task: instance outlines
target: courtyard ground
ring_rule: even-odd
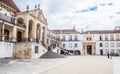
[[[52,69],[50,69],[40,74],[113,74],[113,70],[112,63],[111,59],[107,59],[107,57],[103,57],[93,56],[82,56],[77,59],[66,64],[63,64]]]
[[[13,60],[0,60],[0,74],[119,74],[120,72],[120,57],[116,57],[112,59],[107,59],[107,57],[105,56],[70,56],[66,58],[50,59],[21,59],[15,60],[17,59]]]

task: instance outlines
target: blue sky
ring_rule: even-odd
[[[80,31],[82,30],[80,29],[89,30],[96,30],[109,29],[113,29],[114,27],[119,25],[120,27],[120,0],[14,0],[17,5],[21,10],[21,11],[25,11],[26,10],[26,6],[29,5],[30,7],[30,9],[34,9],[35,5],[36,4],[40,4],[40,8],[43,10],[44,14],[48,21],[48,28],[51,29],[59,29],[63,28],[64,29],[68,29],[73,28],[74,24],[75,25],[77,30]]]

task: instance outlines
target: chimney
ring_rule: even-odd
[[[29,10],[29,5],[27,5],[27,12],[26,10],[27,14]]]
[[[40,4],[38,4],[38,9],[40,9]]]
[[[73,30],[77,30],[75,28],[75,24],[73,27]]]
[[[35,5],[35,12],[37,8],[37,5]]]

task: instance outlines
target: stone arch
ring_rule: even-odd
[[[23,35],[22,31],[17,31],[17,42],[21,42],[22,40],[22,33]]]
[[[23,24],[24,23],[24,19],[22,18],[18,18],[17,20],[17,24]]]
[[[29,20],[28,31],[28,38],[33,38],[33,33],[34,25],[32,24],[34,24],[33,20]]]
[[[45,27],[42,27],[42,44],[45,45],[45,39],[46,37],[45,36],[46,32]]]
[[[10,31],[8,29],[4,29],[4,32],[5,40],[9,40]]]
[[[36,38],[39,42],[40,38],[41,32],[41,27],[39,23],[38,22],[36,29]]]

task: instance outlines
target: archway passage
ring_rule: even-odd
[[[36,41],[39,42],[40,41],[40,37],[41,33],[40,24],[37,24],[36,33]]]
[[[17,42],[21,42],[22,40],[22,32],[21,31],[17,31]]]
[[[4,28],[4,33],[5,39],[3,40],[9,40],[9,34],[10,34],[9,30],[5,29]]]
[[[29,21],[28,32],[28,38],[33,38],[33,21],[31,20]]]
[[[92,55],[92,46],[91,45],[87,45],[87,54]]]
[[[43,27],[42,38],[42,44],[45,45],[45,35],[46,31],[45,33],[45,27]]]

